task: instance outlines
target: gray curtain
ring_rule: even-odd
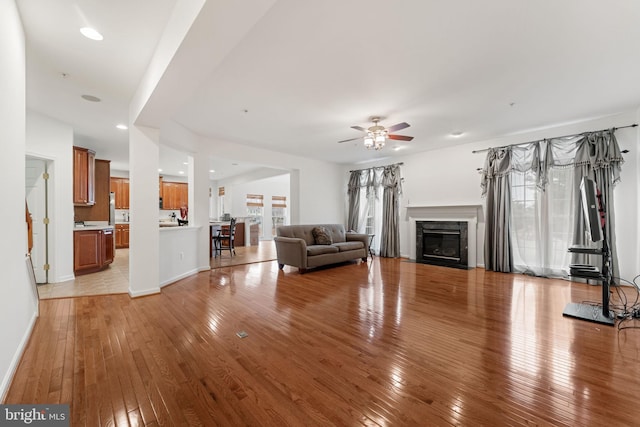
[[[510,178],[512,147],[496,148],[489,149],[482,173],[482,195],[486,197],[486,214],[485,245],[484,249],[485,267],[488,270],[503,272],[513,272],[513,253],[510,238],[511,190]]]
[[[360,193],[360,181],[361,171],[351,171],[350,178],[348,184],[348,198],[349,202],[348,209],[348,219],[347,230],[357,231],[359,229]]]
[[[621,165],[624,161],[614,133],[615,129],[605,131],[595,132],[529,143],[513,147],[492,148],[488,152],[482,174],[482,193],[486,198],[485,265],[488,270],[507,272],[513,271],[513,255],[510,238],[511,192],[510,174],[514,172],[533,172],[536,177],[537,187],[543,192],[548,183],[548,173],[551,168],[574,168],[574,185],[575,227],[573,231],[573,244],[587,245],[584,216],[581,206],[579,186],[583,176],[594,179],[600,192],[606,213],[605,219],[606,223],[605,232],[611,254],[611,270],[614,278],[618,268],[615,227],[613,187],[620,179]],[[600,260],[574,257],[573,262],[598,265]],[[546,145],[544,156],[540,156],[542,144]]]
[[[399,225],[399,198],[401,194],[401,184],[400,169],[398,165],[384,167],[382,180],[383,190],[383,203],[382,224],[380,250],[380,256],[394,258],[400,256]]]
[[[620,179],[621,166],[624,161],[613,130],[586,134],[576,142],[576,153],[574,162],[575,170],[575,202],[579,207],[581,202],[579,187],[582,177],[585,176],[594,180],[601,195],[602,204],[605,211],[605,233],[611,257],[610,268],[613,277],[617,277],[619,269],[617,253],[615,226],[614,197],[614,186]],[[576,226],[573,232],[573,243],[579,245],[589,245],[585,231],[585,222],[583,213],[581,209],[576,209]],[[588,258],[576,256],[573,262],[599,265],[601,261],[595,257]]]

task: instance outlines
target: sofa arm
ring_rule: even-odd
[[[277,261],[281,270],[285,264],[303,269],[307,269],[307,246],[305,240],[301,238],[293,238],[276,236],[274,239],[277,255]]]
[[[367,255],[369,252],[369,242],[370,238],[369,235],[365,234],[355,233],[351,232],[347,232],[346,235],[346,241],[360,241],[364,244],[366,251]]]

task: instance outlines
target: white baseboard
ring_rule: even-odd
[[[10,386],[18,366],[31,336],[38,315],[35,311],[15,353],[12,359],[9,367],[0,385],[0,402],[4,402],[6,398],[6,395]]]
[[[192,270],[191,270],[174,277],[165,280],[160,283],[161,288],[168,285],[176,282],[182,279],[198,273],[201,271],[197,268]]]
[[[158,287],[154,288],[150,288],[145,290],[133,292],[129,289],[129,297],[134,298],[146,296],[160,293],[160,289],[161,288]]]

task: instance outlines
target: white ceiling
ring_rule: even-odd
[[[640,1],[568,0],[564,1],[464,0],[439,1],[327,0],[312,2],[296,0],[246,0],[241,7],[263,6],[269,10],[248,29],[236,44],[227,43],[228,52],[182,106],[174,106],[172,119],[200,135],[340,163],[366,162],[381,156],[391,157],[629,111],[640,104],[640,60],[637,55],[640,38]],[[98,151],[99,156],[127,168],[127,135],[114,127],[117,122],[126,122],[129,103],[176,0],[47,1],[17,0],[27,36],[28,74],[28,107],[73,125],[79,139]],[[351,125],[367,126],[369,116],[382,116],[385,127],[405,120],[412,126],[398,133],[416,137],[412,142],[392,144],[382,152],[367,151],[359,142],[337,144],[339,140],[360,136]],[[209,39],[199,39],[197,30],[214,24],[204,13],[194,23],[191,40],[181,49],[220,50],[226,39],[223,27]],[[77,28],[88,21],[106,36],[101,43],[82,38]],[[221,170],[238,159],[212,159],[212,167]],[[232,0],[208,0],[207,7],[220,10]],[[230,26],[247,18],[239,13],[223,17]],[[83,93],[102,97],[102,103],[90,103],[79,98]],[[451,132],[465,132],[460,138],[451,137]]]

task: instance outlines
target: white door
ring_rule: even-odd
[[[33,159],[26,158],[26,194],[28,207],[32,218],[33,226],[33,247],[31,255],[36,281],[38,283],[47,283],[47,278],[44,268],[47,258],[47,245],[46,230],[44,222],[46,215],[46,180],[44,179],[45,167],[45,160]]]

